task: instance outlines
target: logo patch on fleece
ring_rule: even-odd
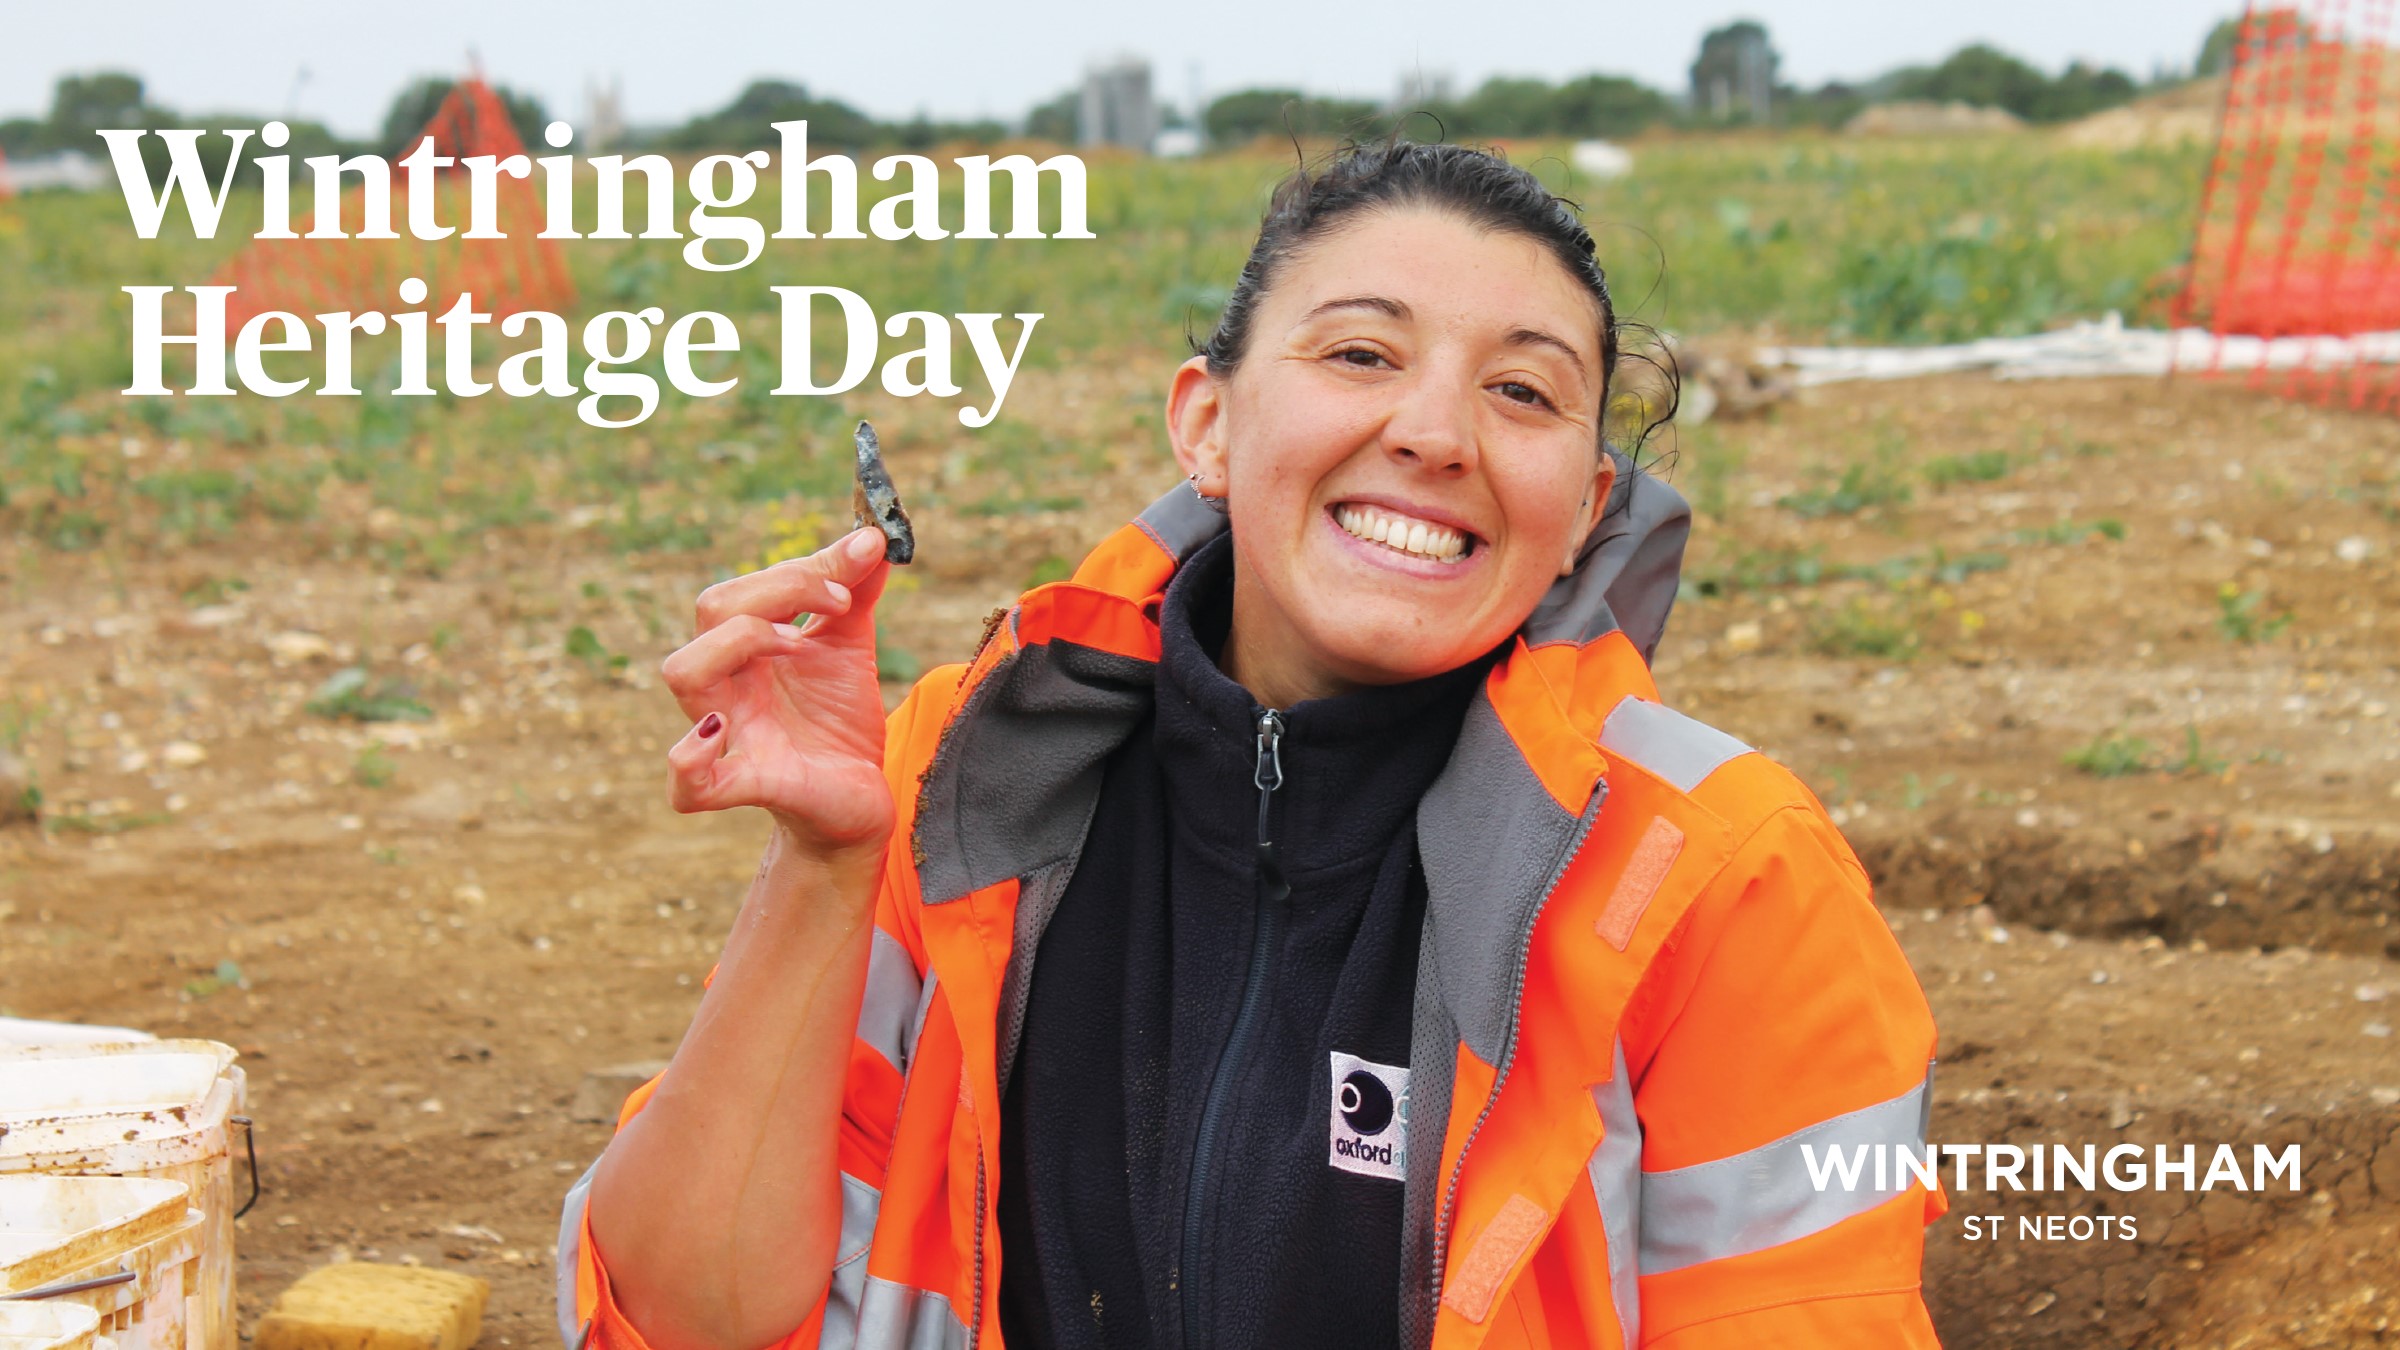
[[[1332,1100],[1329,1115],[1329,1164],[1336,1168],[1361,1175],[1404,1180],[1407,1166],[1408,1068],[1379,1065],[1339,1051],[1331,1053]]]

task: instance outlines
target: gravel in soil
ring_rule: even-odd
[[[2352,1345],[2389,1334],[2396,1160],[2400,746],[2400,426],[2205,384],[2118,381],[2015,385],[1965,378],[1814,391],[1766,419],[1685,432],[1673,476],[1703,513],[1659,674],[1668,699],[1792,764],[1825,800],[1867,861],[1944,1029],[1934,1130],[1949,1140],[2303,1142],[2309,1191],[2143,1208],[2139,1243],[1968,1250],[1953,1218],[1929,1236],[1928,1289],[1952,1345]],[[763,838],[755,818],[680,819],[664,807],[659,755],[685,728],[650,672],[681,637],[714,558],[617,552],[569,522],[500,532],[435,575],[397,574],[258,533],[100,568],[26,544],[1,561],[0,672],[14,772],[41,792],[41,822],[0,822],[0,1002],[10,1014],[129,1024],[234,1043],[250,1072],[267,1197],[242,1226],[244,1317],[305,1269],[344,1254],[472,1271],[495,1285],[485,1345],[547,1342],[557,1199],[608,1135],[569,1116],[584,1071],[671,1052]],[[1163,455],[1117,455],[1061,507],[978,515],[944,475],[944,451],[895,433],[894,473],[939,487],[911,506],[927,556],[886,614],[886,639],[928,662],[964,656],[990,609],[1173,481]],[[1028,372],[1018,397],[1035,420],[1132,406],[1144,391],[1081,372]],[[2057,1197],[1959,1195],[1956,1213],[2033,1213]]]

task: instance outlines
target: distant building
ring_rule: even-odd
[[[1160,132],[1160,120],[1153,92],[1151,67],[1145,59],[1128,55],[1087,68],[1077,116],[1077,140],[1081,146],[1111,145],[1148,151]]]
[[[1421,69],[1405,75],[1400,80],[1392,106],[1394,111],[1407,112],[1451,102],[1454,94],[1453,78],[1448,72],[1427,72]]]
[[[1716,120],[1743,120],[1762,123],[1770,120],[1778,57],[1763,25],[1746,19],[1709,32],[1690,71],[1690,100],[1694,110]]]
[[[622,112],[622,86],[620,77],[612,76],[606,86],[588,79],[585,93],[587,113],[583,136],[585,153],[604,153],[619,144],[624,137],[625,127]]]
[[[74,191],[94,191],[114,184],[114,174],[106,162],[79,151],[67,150],[13,161],[0,160],[0,195],[6,195],[4,190],[25,191],[60,189]]]

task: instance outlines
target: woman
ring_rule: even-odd
[[[1589,234],[1531,175],[1475,150],[1396,143],[1357,150],[1281,186],[1217,331],[1168,391],[1168,433],[1188,482],[1098,546],[1070,580],[1025,594],[968,665],[932,672],[885,722],[874,677],[872,610],[887,575],[873,531],[703,593],[696,636],[664,669],[694,728],[669,752],[678,810],[765,806],[777,828],[712,984],[669,1070],[629,1102],[618,1135],[567,1212],[572,1318],[609,1347],[902,1346],[1932,1346],[1918,1285],[1922,1226],[1943,1209],[1939,1190],[1883,1176],[1814,1185],[1812,1158],[1922,1139],[1934,1027],[1853,857],[1810,794],[1763,755],[1661,706],[1645,665],[1671,603],[1688,514],[1602,440],[1619,331]]]

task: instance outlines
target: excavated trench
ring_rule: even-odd
[[[1852,831],[1887,914],[1925,985],[1943,1033],[1931,1135],[1938,1142],[2113,1148],[2193,1145],[2203,1175],[2217,1144],[2233,1145],[2247,1170],[2254,1146],[2301,1148],[2302,1187],[2184,1189],[2014,1191],[1973,1169],[1963,1190],[1944,1167],[1953,1210],[1928,1233],[1925,1291],[1950,1350],[2217,1346],[2306,1347],[2400,1344],[2400,1093],[2400,962],[2400,834],[2382,829],[2303,837],[2195,821],[2129,849],[2124,833],[1975,832],[1954,818],[1893,838]],[[2051,1216],[2111,1217],[2110,1236],[2070,1240],[2044,1226]]]

